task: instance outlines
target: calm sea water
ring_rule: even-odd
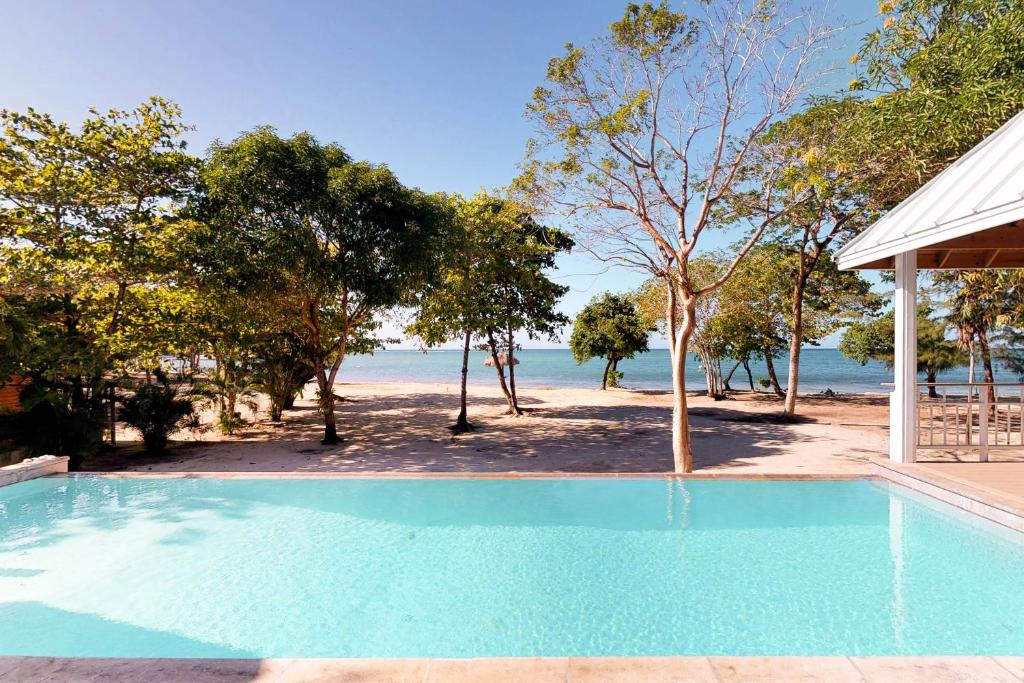
[[[455,350],[431,350],[426,352],[403,350],[378,352],[372,356],[352,356],[346,359],[340,374],[340,381],[363,382],[423,382],[458,385],[462,352]],[[871,362],[864,366],[850,360],[834,349],[805,349],[801,356],[800,393],[816,393],[829,389],[844,393],[878,392],[885,391],[881,384],[893,381],[893,372],[880,363]],[[516,368],[517,384],[538,387],[598,387],[605,365],[604,360],[594,360],[578,366],[568,349],[526,349],[517,354],[521,362]],[[671,389],[671,375],[668,350],[660,349],[620,362],[619,369],[625,374],[621,384],[628,387],[648,389]],[[495,369],[483,366],[487,353],[474,350],[471,355],[469,381],[476,384],[496,382]],[[687,366],[687,384],[698,390],[704,386],[704,374],[693,356]],[[967,381],[967,369],[963,368],[941,375],[941,381]],[[732,388],[744,388],[749,385],[741,367],[733,377]],[[785,386],[788,362],[784,357],[775,363],[781,383]],[[768,375],[762,362],[752,366],[755,381]],[[1014,377],[1005,375],[1003,381],[1015,381]]]
[[[1024,653],[1024,539],[959,511],[868,482],[608,480],[359,480],[42,478],[0,489],[0,655],[155,657],[445,657],[615,655],[1018,655]]]

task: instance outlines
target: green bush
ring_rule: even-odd
[[[123,400],[119,418],[127,424],[137,429],[142,433],[145,452],[152,455],[162,453],[166,448],[168,436],[172,431],[186,422],[193,412],[193,405],[191,397],[180,397],[176,389],[168,383],[144,384],[137,389],[134,395]]]
[[[0,415],[0,443],[9,442],[24,455],[35,456],[47,454],[69,456],[69,469],[78,469],[86,458],[94,454],[101,446],[105,420],[102,405],[97,400],[86,400],[74,405],[72,388],[60,383],[47,384],[42,381],[37,381],[27,386],[20,397],[21,411]]]

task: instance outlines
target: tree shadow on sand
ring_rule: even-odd
[[[458,408],[458,395],[440,392],[379,395],[361,396],[338,405],[338,418],[342,444],[321,446],[322,422],[311,402],[304,401],[280,423],[260,422],[249,427],[237,439],[176,447],[161,462],[143,463],[127,458],[121,463],[106,463],[108,470],[137,466],[186,471],[338,471],[361,472],[392,471],[415,472],[441,471],[596,472],[663,472],[672,470],[670,407],[643,405],[547,405],[527,391],[520,400],[530,411],[519,417],[503,415],[505,403],[501,397],[472,397],[470,415],[475,431],[453,437],[448,428]],[[757,460],[785,454],[808,445],[838,462],[861,462],[875,451],[867,447],[838,448],[826,425],[802,425],[761,417],[764,406],[741,408],[736,403],[690,409],[696,469],[745,467]]]

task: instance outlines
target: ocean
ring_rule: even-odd
[[[414,382],[458,385],[461,365],[461,350],[388,350],[369,355],[350,356],[346,358],[339,374],[339,382]],[[863,366],[845,357],[836,349],[809,348],[802,351],[801,359],[800,393],[817,393],[827,390],[843,393],[883,392],[888,390],[881,384],[894,381],[892,371],[882,363],[870,362]],[[606,362],[599,358],[577,366],[569,349],[525,349],[517,353],[520,363],[516,368],[517,386],[542,387],[599,387]],[[668,350],[656,349],[619,363],[619,370],[623,373],[622,386],[641,389],[671,389],[671,374]],[[470,351],[469,384],[496,383],[495,369],[483,365],[488,353],[481,351]],[[704,387],[704,375],[695,357],[691,357],[687,365],[687,386],[697,391]],[[967,381],[967,368],[960,368],[939,376],[940,381]],[[746,375],[741,367],[733,376],[731,385],[735,390],[748,388]],[[788,359],[780,358],[775,363],[781,384],[786,385]],[[762,362],[751,365],[755,381],[768,375]],[[1016,381],[1016,377],[997,372],[996,381]],[[733,364],[723,363],[724,372],[728,372]]]

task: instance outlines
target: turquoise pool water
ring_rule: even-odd
[[[869,482],[607,480],[603,479],[531,480],[127,479],[85,477],[40,479],[0,489],[0,655],[196,657],[425,657],[618,655],[1024,654],[1024,539],[945,507]]]

